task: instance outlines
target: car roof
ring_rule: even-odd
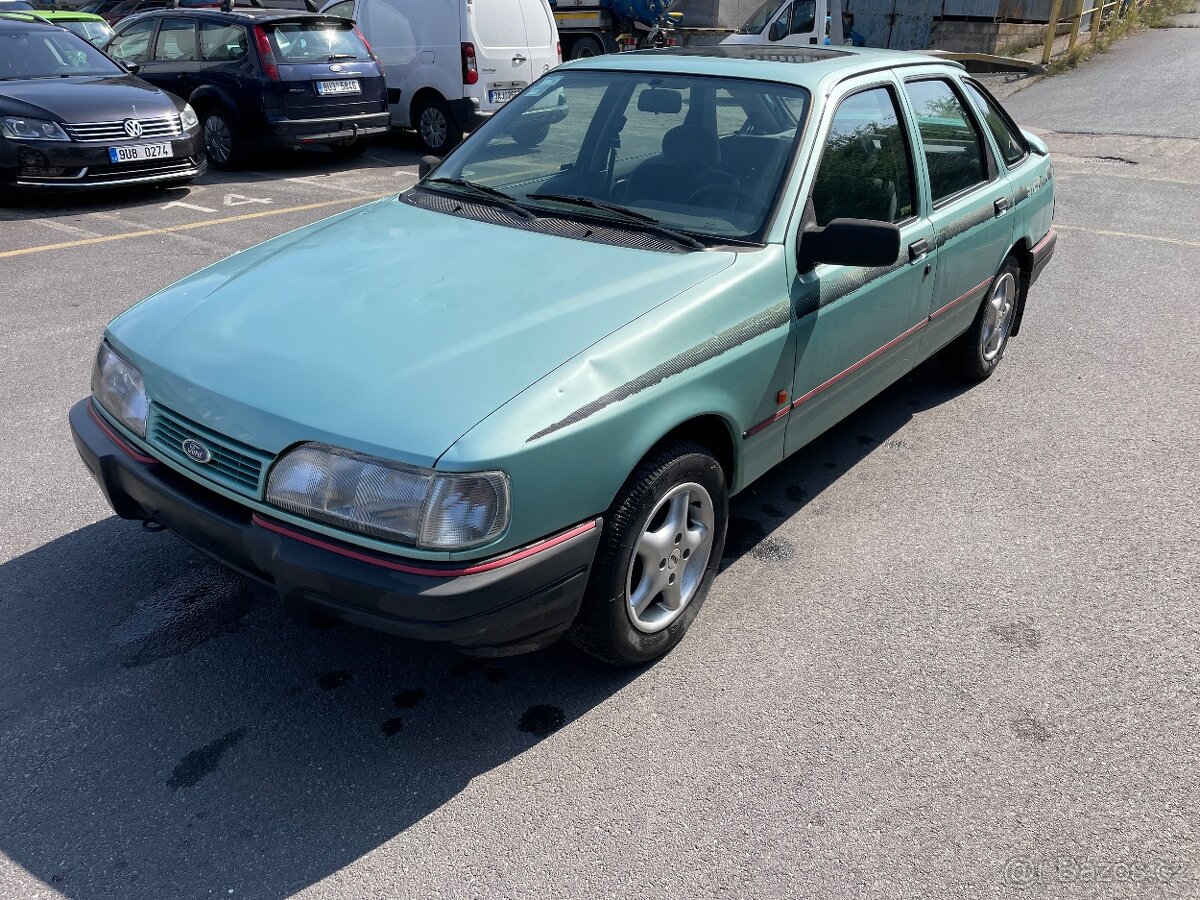
[[[588,58],[564,64],[563,69],[651,72],[671,74],[722,76],[789,83],[812,88],[826,79],[839,80],[861,73],[915,65],[939,65],[961,68],[960,64],[914,52],[850,47],[769,47],[758,45],[714,45],[644,50]]]
[[[119,24],[123,26],[133,21],[157,17],[199,17],[226,20],[248,20],[258,24],[278,21],[282,22],[308,20],[334,20],[351,21],[342,17],[327,14],[277,8],[238,7],[228,11],[214,7],[170,7],[143,11],[121,19]]]
[[[34,18],[38,14],[25,11],[0,12],[0,30],[9,31],[52,31],[61,34],[63,30],[60,26],[50,24],[48,21]],[[17,16],[24,16],[18,19]]]

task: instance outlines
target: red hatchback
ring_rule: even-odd
[[[388,130],[389,118],[384,75],[369,46],[348,19],[317,14],[260,9],[173,9],[142,13],[123,20],[105,49],[114,59],[137,69],[138,76],[166,91],[187,99],[200,115],[208,160],[218,167],[233,168],[258,149],[325,144],[339,155],[354,156],[366,149],[365,137]]]

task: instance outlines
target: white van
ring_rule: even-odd
[[[428,151],[441,156],[461,140],[463,133],[474,128],[522,89],[561,61],[557,30],[548,0],[335,0],[324,7],[322,12],[354,19],[385,70],[392,126],[415,128]]]

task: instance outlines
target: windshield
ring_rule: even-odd
[[[67,20],[59,23],[72,32],[97,46],[102,46],[113,34],[113,30],[105,21],[83,20]]]
[[[52,32],[0,32],[0,80],[61,77],[76,75],[103,75],[124,74],[124,70],[86,41],[65,30],[57,29]]]
[[[762,32],[769,20],[780,6],[780,0],[765,0],[737,30],[738,34],[758,34]]]
[[[312,23],[286,23],[267,29],[273,51],[280,63],[296,63],[325,62],[333,59],[366,60],[371,57],[367,48],[349,23],[316,22]]]
[[[801,87],[740,79],[596,71],[566,71],[547,75],[510,102],[455,151],[424,183],[452,191],[451,181],[465,181],[503,194],[535,212],[595,216],[627,223],[635,216],[655,224],[699,237],[756,241],[764,230],[805,118],[809,93]]]

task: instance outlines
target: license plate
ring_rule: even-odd
[[[348,94],[357,94],[361,93],[360,84],[357,79],[348,79],[344,80],[324,81],[316,81],[317,93],[321,95]]]
[[[512,99],[519,94],[521,89],[511,89],[489,90],[488,94],[489,102],[494,104],[501,103],[505,103]]]
[[[119,163],[173,157],[172,145],[168,143],[136,145],[109,148],[109,155],[111,163]]]

